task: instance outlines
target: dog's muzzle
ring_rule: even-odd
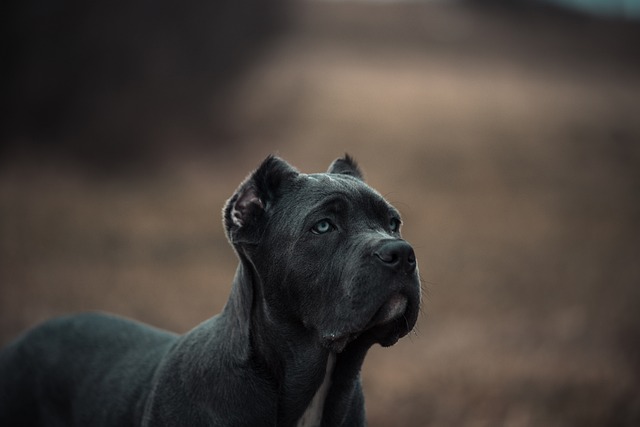
[[[331,334],[325,337],[326,342],[333,351],[341,352],[347,344],[361,337],[368,337],[384,346],[393,345],[400,337],[407,335],[416,323],[420,302],[420,287],[417,275],[417,262],[413,248],[406,241],[398,239],[391,239],[380,242],[372,253],[381,281],[380,286],[388,287],[388,293],[377,302],[371,301],[372,305],[368,317],[362,319],[361,327],[343,334]]]

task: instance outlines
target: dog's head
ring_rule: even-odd
[[[385,346],[393,344],[412,329],[417,319],[420,301],[420,287],[414,250],[400,235],[401,218],[399,212],[379,194],[365,183],[360,170],[352,158],[346,156],[333,162],[327,173],[303,175],[278,157],[269,157],[243,182],[224,208],[224,223],[227,235],[246,267],[251,269],[260,295],[271,316],[285,322],[292,322],[315,333],[322,344],[339,353],[350,343],[357,341],[367,345],[377,342]]]

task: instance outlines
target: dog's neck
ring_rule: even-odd
[[[338,355],[321,345],[316,334],[295,325],[284,325],[273,320],[256,288],[260,286],[257,275],[241,263],[236,274],[231,294],[222,316],[226,317],[226,324],[233,325],[233,340],[244,340],[243,345],[233,345],[233,348],[251,349],[252,353],[243,355],[247,362],[258,365],[274,381],[278,396],[278,415],[279,425],[296,425],[300,427],[319,426],[324,419],[324,425],[340,425],[353,404],[361,404],[359,372],[368,346],[349,346]]]
[[[296,427],[320,427],[326,398],[332,381],[332,376],[336,360],[336,353],[332,353],[328,356],[324,379],[306,410],[299,419]]]

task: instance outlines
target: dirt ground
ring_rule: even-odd
[[[158,148],[162,160],[139,165],[123,173],[97,173],[61,154],[18,152],[0,168],[0,344],[4,344],[26,328],[59,314],[89,310],[112,311],[182,333],[222,309],[237,261],[223,234],[220,210],[237,185],[268,153],[276,152],[304,172],[320,171],[345,151],[355,156],[365,171],[367,180],[401,210],[404,218],[403,235],[415,246],[426,291],[423,311],[415,332],[392,348],[372,348],[363,369],[369,426],[583,426],[640,426],[640,52],[628,41],[639,33],[637,26],[534,12],[472,8],[464,4],[393,5],[328,3],[298,6],[294,25],[241,79],[226,114],[225,132],[205,150],[208,135],[167,132]]]

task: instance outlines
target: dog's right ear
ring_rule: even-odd
[[[262,235],[261,219],[280,195],[280,191],[284,181],[291,180],[300,173],[281,158],[269,156],[262,163],[239,187],[234,194],[227,202],[223,211],[224,226],[228,237],[231,243],[257,243]]]
[[[336,159],[329,167],[327,173],[336,174],[340,174],[349,175],[364,181],[364,177],[363,174],[355,160],[349,154],[345,154],[345,156],[341,158]]]

